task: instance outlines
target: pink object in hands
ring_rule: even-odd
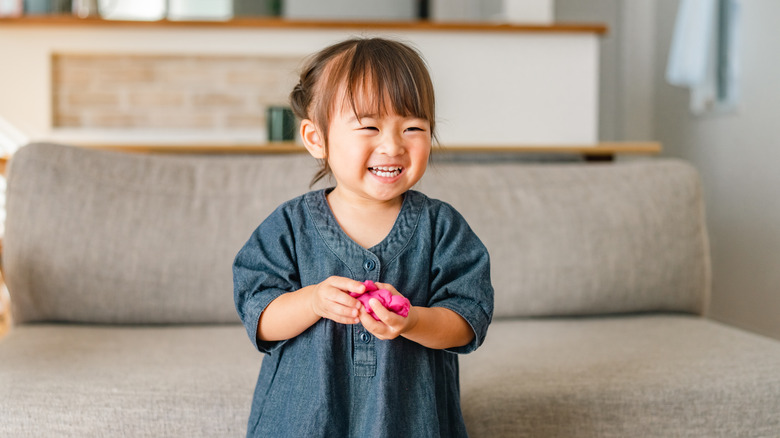
[[[380,302],[383,307],[403,317],[407,317],[410,309],[410,301],[404,297],[399,295],[394,295],[389,291],[385,289],[379,289],[372,280],[367,280],[362,283],[366,286],[366,291],[362,294],[354,293],[350,293],[351,296],[358,299],[362,303],[368,314],[372,316],[375,320],[379,320],[369,305],[369,300],[374,297]]]

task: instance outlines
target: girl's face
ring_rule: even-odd
[[[380,114],[362,113],[359,109],[357,118],[351,107],[347,104],[336,110],[330,119],[327,160],[337,184],[334,192],[343,199],[351,199],[357,201],[399,202],[402,195],[419,181],[426,169],[431,149],[431,134],[429,122],[420,118],[400,116],[391,112]]]

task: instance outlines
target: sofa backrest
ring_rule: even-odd
[[[305,155],[251,156],[143,155],[81,149],[49,144],[33,144],[19,150],[11,161],[8,178],[6,234],[3,251],[4,272],[16,322],[59,321],[102,323],[237,323],[232,297],[232,259],[257,225],[279,204],[306,191],[317,162]],[[418,188],[429,195],[452,203],[466,218],[489,249],[496,297],[495,317],[598,314],[650,311],[701,312],[708,296],[709,261],[701,195],[696,172],[683,162],[653,159],[634,163],[595,164],[445,163],[432,165]]]
[[[49,144],[33,144],[19,149],[10,162],[7,185],[7,214],[3,264],[15,321],[62,321],[108,323],[218,323],[239,322],[232,299],[232,264],[234,257],[260,222],[283,202],[305,192],[317,162],[303,155],[254,157],[246,156],[146,155],[93,150]]]
[[[702,313],[709,299],[710,281],[710,258],[699,175],[690,165],[678,160],[653,158],[630,162],[545,164],[504,163],[487,165],[451,164],[430,167],[419,188],[430,196],[445,199],[461,212],[488,248],[491,258],[491,274],[495,292],[495,317],[571,316],[660,311]]]

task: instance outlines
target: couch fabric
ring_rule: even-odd
[[[522,320],[502,320],[493,324],[482,349],[461,361],[461,379],[464,417],[471,437],[778,437],[780,433],[780,347],[778,341],[760,337],[692,315],[645,314],[592,318],[553,318]]]
[[[466,218],[490,251],[496,298],[495,318],[482,348],[461,358],[462,407],[470,435],[475,437],[566,436],[776,436],[780,435],[780,342],[731,328],[703,317],[709,299],[710,265],[700,185],[695,170],[679,160],[655,159],[607,164],[435,163],[418,186],[426,194],[451,202]],[[3,265],[17,325],[0,343],[0,436],[241,436],[244,432],[254,384],[262,357],[252,347],[233,310],[231,261],[257,224],[280,203],[304,191],[317,163],[307,156],[190,156],[138,155],[81,149],[51,144],[33,144],[18,151],[9,168]]]
[[[59,321],[113,323],[222,323],[238,321],[232,303],[214,291],[230,289],[232,273],[228,264],[259,222],[281,203],[305,191],[315,163],[309,156],[227,157],[184,157],[129,155],[40,145],[21,151],[22,159],[13,160],[9,181],[5,271],[9,286],[19,292],[13,302],[16,321]],[[418,187],[424,192],[454,204],[490,249],[494,287],[504,292],[496,296],[495,317],[600,314],[642,311],[682,311],[700,313],[707,299],[709,264],[701,197],[695,171],[678,161],[608,165],[504,165],[434,164]]]
[[[709,256],[701,193],[696,172],[688,165],[672,159],[614,164],[568,164],[526,165],[514,163],[479,166],[466,163],[432,166],[419,188],[430,196],[446,200],[462,213],[489,249],[493,282],[496,289],[494,317],[528,317],[558,315],[598,315],[645,311],[673,311],[701,313],[708,299],[709,283]]]
[[[36,323],[17,327],[8,339],[0,341],[0,437],[237,437],[245,435],[254,382],[262,360],[246,339],[246,333],[240,325],[130,326]]]
[[[22,148],[9,166],[7,202],[7,231],[4,243],[6,283],[14,291],[13,312],[16,322],[59,321],[94,323],[238,323],[232,297],[232,259],[260,221],[280,203],[302,192],[316,163],[303,157],[269,157],[261,160],[238,157],[204,156],[183,157],[122,154],[42,144]]]

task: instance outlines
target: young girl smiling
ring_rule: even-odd
[[[312,58],[291,95],[292,108],[300,120],[300,135],[307,150],[323,164],[314,181],[332,175],[336,187],[313,191],[283,204],[257,228],[234,261],[234,296],[238,312],[255,346],[265,354],[257,384],[248,426],[247,436],[368,437],[450,437],[467,436],[460,409],[457,353],[469,353],[482,344],[494,309],[487,251],[460,214],[449,205],[410,189],[422,178],[429,161],[435,125],[433,85],[423,60],[415,50],[399,42],[375,38],[348,40],[326,48]],[[376,320],[356,297],[367,292],[368,281],[411,302],[407,317],[388,310],[374,297],[367,302]]]

